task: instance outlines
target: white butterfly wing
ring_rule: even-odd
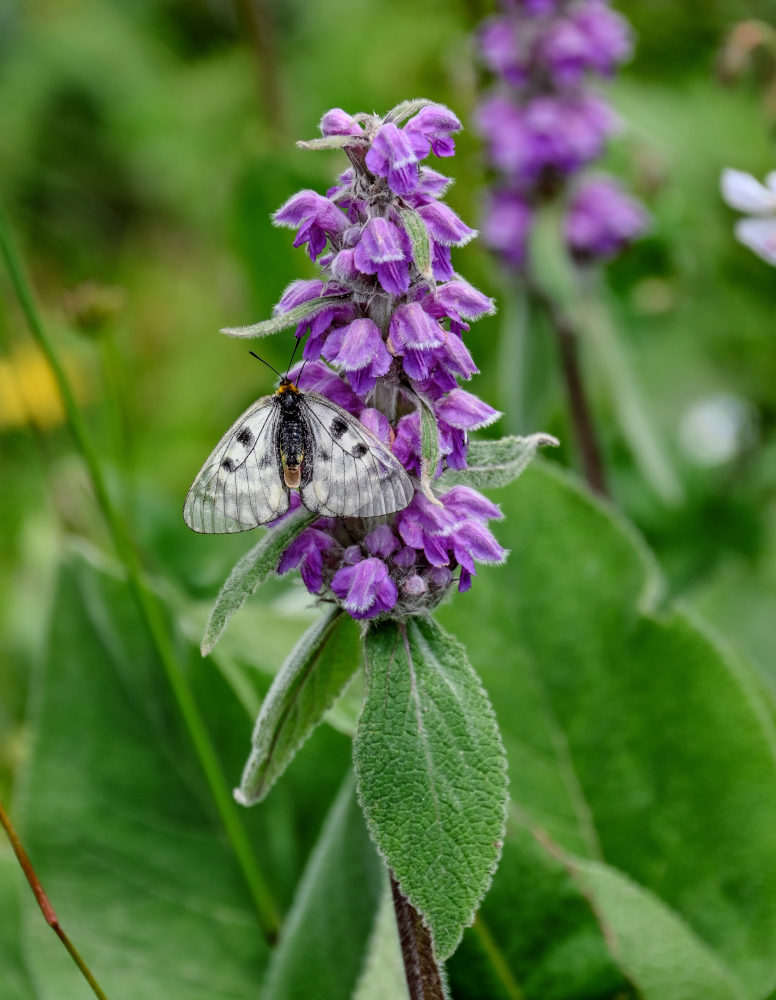
[[[389,449],[370,431],[348,412],[318,393],[304,392],[302,396],[303,410],[309,430],[311,455],[305,455],[305,462],[311,461],[311,472],[303,477],[300,493],[303,504],[313,512],[330,517],[373,517],[401,510],[411,502],[414,490],[410,477]]]
[[[248,530],[272,520],[286,512],[289,507],[289,491],[282,479],[277,444],[277,430],[281,412],[274,395],[260,399],[247,409],[229,429],[208,458],[189,491],[183,509],[184,522],[195,532],[211,534],[230,533]]]

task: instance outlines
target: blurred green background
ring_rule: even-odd
[[[317,135],[317,121],[328,107],[383,112],[404,99],[420,95],[446,103],[470,126],[480,83],[469,33],[492,8],[483,1],[289,0],[5,0],[0,11],[0,200],[23,253],[49,330],[67,364],[112,486],[160,590],[186,635],[196,639],[209,604],[234,561],[255,541],[252,537],[198,537],[186,531],[179,512],[189,483],[217,438],[250,401],[272,388],[270,374],[248,356],[246,344],[219,336],[218,328],[265,319],[289,281],[315,273],[304,253],[292,250],[290,233],[271,227],[269,214],[300,186],[324,189],[343,166],[338,154],[298,152],[293,141]],[[739,651],[771,699],[776,693],[773,620],[776,597],[776,272],[733,240],[734,215],[719,199],[719,170],[730,165],[761,177],[774,168],[773,58],[759,51],[735,80],[720,74],[720,50],[737,22],[755,16],[776,23],[776,3],[633,1],[616,4],[637,29],[637,55],[609,90],[624,125],[604,164],[646,201],[653,219],[650,234],[607,269],[603,301],[685,498],[674,505],[661,500],[633,459],[599,361],[588,347],[584,359],[615,501],[647,538],[667,579],[667,594],[698,610]],[[3,274],[0,285],[0,797],[7,802],[32,744],[27,709],[34,667],[43,655],[62,554],[76,547],[94,562],[111,550],[80,462],[74,453],[54,389]],[[230,655],[267,669],[243,694],[248,711],[311,615],[306,593],[286,580],[269,585],[250,605]],[[347,741],[329,730],[307,755],[283,800],[299,840],[289,851],[281,895],[289,895],[347,759]],[[472,388],[495,406],[506,407],[499,361],[514,312],[509,282],[477,243],[454,255],[456,269],[502,304],[501,312],[474,325],[468,342],[481,371]],[[548,332],[538,329],[529,421],[519,432],[551,431],[564,442],[552,461],[578,466]],[[476,225],[485,179],[480,143],[468,126],[448,167],[456,180],[448,199],[465,220]],[[513,641],[509,614],[488,623],[490,649],[507,657]],[[260,347],[276,368],[288,360],[290,338],[280,334]],[[484,569],[476,585],[486,610],[499,585],[497,571]],[[234,735],[238,760],[249,726]],[[305,806],[294,804],[294,787],[311,796]]]

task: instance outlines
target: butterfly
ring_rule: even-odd
[[[184,522],[195,532],[213,534],[245,531],[278,518],[290,508],[290,490],[298,489],[303,506],[323,517],[373,517],[401,510],[409,504],[415,491],[410,477],[386,445],[346,410],[316,392],[302,391],[285,375],[273,395],[262,397],[249,407],[227,431],[206,461],[188,492],[183,509]]]

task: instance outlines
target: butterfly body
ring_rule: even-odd
[[[184,520],[192,530],[203,533],[223,533],[247,530],[278,518],[290,508],[290,489],[298,489],[303,504],[313,512],[328,517],[373,517],[406,508],[414,492],[409,476],[387,447],[352,415],[319,393],[301,391],[289,380],[283,378],[275,394],[258,399],[230,428],[208,458],[189,491],[184,506]]]

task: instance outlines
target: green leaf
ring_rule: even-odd
[[[503,749],[491,705],[461,646],[430,619],[411,619],[405,623],[389,622],[370,627],[366,641],[367,686],[365,702],[353,748],[360,800],[373,838],[409,900],[424,917],[432,933],[437,956],[442,961],[453,952],[487,888],[498,861],[505,825],[506,775]]]
[[[437,102],[422,98],[403,101],[397,105],[386,114],[383,121],[397,124],[411,117],[425,107]]]
[[[0,995],[5,1000],[36,1000],[36,992],[22,958],[19,936],[19,921],[18,917],[20,893],[31,892],[21,873],[18,863],[5,836],[5,832],[0,829],[0,911],[3,915],[0,925]],[[70,961],[63,948],[63,962]],[[38,911],[39,919],[43,922],[43,915]]]
[[[459,470],[447,469],[438,480],[439,487],[446,488],[458,484],[466,485],[478,488],[491,488],[505,486],[520,476],[530,464],[539,448],[548,446],[557,447],[559,443],[557,439],[548,434],[539,433],[526,437],[510,436],[495,440],[472,441],[469,445],[466,469]]]
[[[425,495],[434,503],[439,503],[431,488],[432,479],[439,465],[439,433],[436,415],[428,401],[423,396],[417,395],[419,406],[421,445],[421,487]]]
[[[673,912],[653,894],[608,866],[599,862],[565,858],[567,867],[590,901],[612,950],[623,970],[637,987],[644,1000],[745,1000],[747,993],[701,939]]]
[[[264,798],[276,780],[288,766],[298,750],[334,703],[361,664],[362,659],[359,629],[355,622],[336,608],[324,616],[307,631],[294,648],[276,676],[262,705],[252,737],[253,749],[244,769],[241,784],[234,796],[244,805],[250,805]]]
[[[335,1000],[350,1000],[361,973],[379,905],[384,872],[368,835],[354,795],[352,779],[348,777],[333,805],[299,885],[293,905],[287,916],[278,945],[273,954],[261,995],[266,1000],[307,1000],[312,996]]]
[[[240,338],[258,338],[276,333],[311,319],[327,309],[337,306],[347,299],[342,296],[322,296],[307,301],[285,312],[278,313],[270,319],[249,326],[222,328],[221,332],[228,336]]]
[[[737,978],[749,999],[763,997],[776,985],[776,840],[776,743],[771,716],[754,681],[734,658],[684,612],[656,613],[659,579],[646,547],[625,520],[552,467],[536,463],[516,487],[499,496],[506,516],[499,540],[511,549],[510,561],[495,574],[484,571],[470,592],[438,611],[441,618],[454,624],[499,711],[510,766],[511,792],[516,816],[578,859],[601,863],[658,897],[674,917],[713,952],[724,989]],[[485,913],[500,943],[530,934],[531,914],[501,923],[485,902]],[[655,940],[664,938],[667,924],[655,923]]]
[[[36,681],[28,751],[14,804],[16,825],[63,926],[111,1000],[163,997],[167,1000],[204,1000],[252,997],[269,955],[257,916],[239,868],[219,826],[188,737],[181,730],[170,692],[125,585],[75,558],[61,571],[45,653]],[[89,994],[77,969],[43,919],[30,892],[22,893],[22,951],[40,996],[84,1000]],[[215,671],[208,671],[208,713],[220,751],[228,754],[230,768],[238,766],[229,741],[244,716]],[[263,832],[255,827],[250,834],[272,876],[277,857]],[[190,670],[203,669],[194,645],[179,648]]]
[[[409,1000],[406,980],[390,884],[386,873],[383,880],[383,885],[378,912],[364,962],[362,973],[353,995],[353,1000]]]
[[[433,279],[431,245],[427,229],[421,216],[412,208],[406,207],[399,210],[403,227],[411,243],[414,261],[423,278],[430,281]]]
[[[221,589],[211,612],[201,644],[201,652],[204,657],[210,652],[218,641],[230,619],[246,600],[276,570],[281,554],[296,536],[315,519],[315,515],[301,507],[280,525],[266,533],[258,543],[237,562]]]
[[[296,142],[296,146],[301,149],[312,151],[330,149],[341,149],[346,147],[363,146],[367,146],[369,143],[365,137],[357,135],[328,135],[330,136],[317,137],[311,140],[300,140]]]

